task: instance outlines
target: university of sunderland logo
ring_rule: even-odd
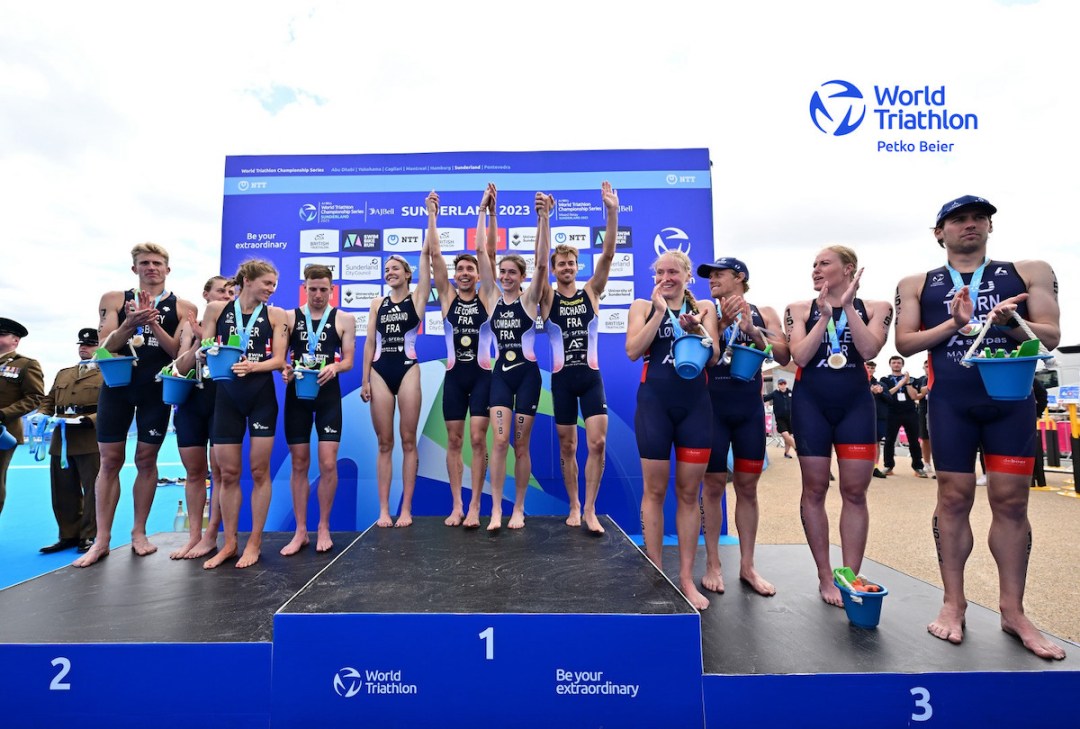
[[[841,80],[833,80],[824,83],[813,94],[810,100],[809,109],[812,122],[823,133],[835,136],[844,136],[856,130],[864,120],[866,113],[866,106],[862,92],[851,83]]]

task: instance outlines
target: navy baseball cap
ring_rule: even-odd
[[[699,265],[697,269],[697,275],[704,278],[708,276],[713,270],[731,270],[744,274],[744,281],[748,283],[749,279],[749,273],[748,268],[745,263],[738,259],[733,257],[722,257],[710,264],[706,263]]]
[[[988,214],[992,215],[997,212],[997,208],[984,198],[970,195],[965,195],[948,202],[943,205],[937,215],[935,227],[940,227],[945,218],[962,208],[977,207],[984,209]]]

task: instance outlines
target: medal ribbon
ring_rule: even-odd
[[[246,326],[242,324],[243,318],[239,298],[234,301],[234,308],[235,324],[238,331],[241,331],[241,348],[246,353],[250,342],[250,338],[257,319],[263,308],[263,304],[259,303],[253,311]]]
[[[967,285],[973,302],[972,320],[968,323],[977,325],[980,323],[977,314],[977,302],[978,294],[985,269],[989,262],[989,257],[984,257],[983,261],[973,274],[972,273],[970,284],[964,284],[962,275],[947,263],[946,266],[954,285],[954,292],[958,293],[961,288]]]
[[[308,357],[314,358],[321,332],[329,325],[330,314],[335,307],[329,306],[325,309],[322,317],[319,321],[316,327],[313,327],[309,306],[305,304],[302,310],[304,314],[308,333]]]
[[[840,340],[846,330],[848,322],[846,311],[842,311],[838,324],[830,317],[827,324],[827,329],[830,341],[830,350],[832,354],[837,354],[841,352]]]

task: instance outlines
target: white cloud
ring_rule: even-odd
[[[23,350],[44,360],[48,376],[74,357],[74,332],[95,322],[100,293],[133,284],[126,252],[137,242],[154,239],[173,252],[172,288],[194,300],[219,260],[223,167],[225,155],[630,148],[709,147],[713,158],[714,216],[718,249],[746,259],[753,272],[754,301],[780,308],[795,296],[810,296],[809,265],[820,246],[836,241],[855,247],[866,266],[865,295],[889,299],[899,275],[941,265],[941,255],[928,230],[939,204],[966,192],[986,196],[1000,206],[990,250],[1001,259],[1038,257],[1050,260],[1062,278],[1063,342],[1080,342],[1077,232],[1068,220],[1078,194],[1074,124],[1080,103],[1069,91],[1080,60],[1071,37],[1078,13],[1067,0],[1012,5],[979,0],[939,3],[922,0],[889,7],[865,2],[716,4],[674,2],[597,4],[556,1],[519,15],[492,3],[192,2],[165,13],[154,3],[68,4],[6,2],[0,33],[0,194],[5,204],[4,264],[0,276],[0,315],[16,314],[33,331]],[[867,138],[827,139],[808,122],[809,95],[833,77],[863,83],[946,84],[950,106],[979,113],[981,127],[951,156],[887,155],[866,150]]]

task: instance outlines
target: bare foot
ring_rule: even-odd
[[[317,534],[316,551],[318,553],[323,553],[331,550],[334,545],[328,528],[319,527]]]
[[[705,573],[702,578],[701,583],[702,587],[709,591],[720,594],[724,593],[725,589],[722,573],[720,567],[714,568],[707,568]]]
[[[292,556],[298,553],[301,549],[309,544],[309,539],[306,530],[302,533],[296,533],[289,543],[280,550],[281,556]]]
[[[487,529],[487,531],[495,531],[501,529],[502,525],[502,516],[501,511],[497,512],[493,510]]]
[[[681,590],[685,596],[695,609],[700,611],[708,608],[709,604],[709,600],[700,593],[692,576],[680,579],[680,584]]]
[[[236,568],[246,568],[253,565],[259,561],[261,554],[260,546],[252,544],[249,540],[242,555],[236,564]]]
[[[459,508],[455,508],[448,517],[444,521],[444,525],[452,527],[460,526],[463,521],[463,511]]]
[[[190,538],[186,545],[170,553],[169,557],[173,560],[178,560],[187,558],[188,553],[195,547],[198,545],[200,540],[197,538]]]
[[[1002,630],[1020,640],[1026,648],[1040,658],[1059,660],[1065,659],[1065,652],[1063,648],[1047,639],[1031,622],[1025,615],[1021,614],[1007,619],[1003,614],[1001,621]]]
[[[203,535],[199,542],[187,552],[184,559],[194,559],[202,557],[208,554],[216,548],[217,544],[217,534],[206,531]]]
[[[379,519],[376,523],[378,527],[382,528],[386,528],[391,527],[394,525],[392,517],[387,513],[380,513]]]
[[[763,596],[772,596],[776,594],[776,590],[773,585],[758,574],[752,566],[750,569],[740,569],[740,580],[750,586],[754,591]]]
[[[822,580],[819,585],[819,592],[823,601],[830,605],[837,607],[843,607],[843,600],[840,591],[829,578],[828,580]]]
[[[524,513],[520,513],[515,509],[512,513],[510,520],[507,525],[509,529],[520,529],[525,527],[525,517]]]
[[[156,552],[158,548],[150,542],[145,534],[141,534],[132,536],[131,550],[138,556],[147,556]]]
[[[580,506],[578,505],[572,505],[567,518],[565,522],[567,526],[574,527],[578,527],[582,524]]]
[[[207,570],[216,568],[229,559],[234,558],[237,554],[237,543],[226,540],[225,545],[211,558],[204,562],[203,568]]]
[[[470,508],[463,522],[463,526],[466,528],[477,528],[480,526],[479,509],[474,510]]]
[[[396,527],[406,527],[410,526],[413,522],[412,518],[411,513],[402,511],[399,515],[394,525]]]
[[[92,565],[108,556],[110,552],[108,542],[102,542],[99,536],[90,549],[90,550],[73,562],[73,566],[81,568]]]
[[[936,619],[927,626],[928,632],[940,639],[958,645],[962,642],[965,623],[964,617],[966,609],[966,604],[962,607],[946,604],[941,609]]]
[[[589,532],[595,535],[600,535],[605,533],[605,530],[594,512],[586,512],[584,515],[584,521]]]

